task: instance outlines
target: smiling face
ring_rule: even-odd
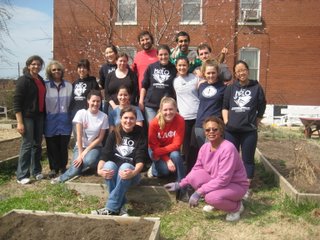
[[[143,50],[147,51],[151,49],[152,47],[152,41],[150,36],[148,35],[144,35],[140,38],[139,43]]]
[[[218,123],[217,123],[213,121],[208,121],[204,126],[205,135],[209,142],[213,143],[215,142],[219,142],[222,138],[222,131]]]
[[[124,89],[119,89],[117,96],[117,98],[121,107],[130,105],[130,96],[127,90],[128,89],[122,88]]]
[[[169,52],[165,49],[160,49],[158,52],[158,59],[160,63],[160,64],[165,65],[167,65],[169,62]]]
[[[188,51],[189,45],[189,41],[190,43],[188,36],[179,36],[177,41],[178,45],[178,46],[180,50],[181,51],[185,53],[189,52]]]
[[[113,48],[106,48],[105,52],[105,56],[108,63],[113,64],[115,64],[117,59],[116,60],[117,56],[116,53],[111,49]]]
[[[249,78],[249,71],[246,66],[242,63],[240,63],[236,65],[234,71],[235,69],[235,75],[236,77],[239,81],[241,85],[244,85],[248,83],[249,81],[248,76]]]
[[[162,106],[161,110],[161,114],[163,115],[165,122],[171,122],[174,118],[177,112],[177,108],[173,105],[175,104],[169,103],[164,103]]]
[[[128,61],[127,57],[123,56],[122,57],[118,57],[117,62],[117,67],[118,69],[123,71],[127,69],[128,67]]]
[[[188,63],[185,59],[179,59],[176,64],[177,71],[179,76],[186,76],[188,73],[189,64]]]
[[[217,69],[213,66],[207,66],[205,70],[204,75],[205,79],[209,82],[207,83],[213,83],[217,81],[218,73]]]
[[[61,82],[62,78],[61,80],[62,76],[62,69],[57,65],[55,64],[51,66],[51,73],[54,81],[57,82]]]
[[[42,66],[41,62],[37,60],[33,60],[30,65],[27,66],[29,67],[27,67],[29,71],[29,73],[33,76],[37,76],[38,74],[41,70]]]
[[[122,116],[120,121],[121,123],[122,129],[126,132],[131,132],[136,124],[136,117],[134,113],[132,112],[125,112]]]
[[[101,99],[100,96],[92,95],[89,100],[87,100],[88,105],[88,109],[91,113],[95,114],[98,113],[101,103]]]
[[[88,76],[89,75],[89,71],[86,67],[82,66],[81,66],[77,68],[77,71],[80,78],[82,79]]]

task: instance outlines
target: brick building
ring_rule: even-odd
[[[106,45],[112,43],[122,48],[133,56],[135,52],[140,50],[136,39],[139,32],[146,29],[150,30],[154,35],[157,43],[165,43],[171,46],[175,46],[174,37],[175,33],[182,30],[187,31],[191,37],[191,46],[195,47],[201,42],[209,42],[216,56],[225,45],[230,50],[226,60],[231,69],[237,58],[245,59],[250,65],[252,77],[258,79],[265,90],[269,104],[286,105],[320,105],[320,98],[318,94],[320,70],[319,66],[320,38],[320,2],[316,0],[267,0],[179,0],[175,1],[139,0],[54,0],[54,58],[62,62],[66,67],[66,78],[74,81],[77,61],[81,58],[88,58],[92,64],[92,74],[96,76],[100,66],[104,61],[103,52]]]

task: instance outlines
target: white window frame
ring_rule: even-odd
[[[137,0],[118,0],[117,19],[117,23],[116,21],[115,25],[137,25]],[[133,2],[131,3],[135,5],[134,14],[134,19],[130,20],[127,20],[121,19],[120,13],[123,6],[125,7],[129,4],[123,1],[128,1]]]
[[[262,0],[240,0],[239,9],[239,16],[238,25],[262,25],[261,17],[262,9]]]
[[[135,47],[127,46],[123,46],[119,47],[119,52],[123,52],[127,54],[129,57],[128,65],[131,66],[132,63],[137,51]]]
[[[201,25],[203,24],[202,17],[202,9],[203,1],[201,0],[182,0],[181,11],[181,20],[180,24],[183,25]],[[187,5],[194,5],[196,4],[200,4],[199,7],[199,19],[192,20],[186,19],[184,19],[184,7]],[[189,2],[186,2],[187,1]]]
[[[239,54],[239,60],[243,60],[244,61],[248,64],[249,68],[249,79],[256,80],[260,81],[259,80],[260,76],[260,49],[251,47],[244,47],[240,49]],[[244,53],[254,53],[256,54],[255,59],[249,58],[247,56],[243,56],[246,54]]]

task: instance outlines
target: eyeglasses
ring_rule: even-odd
[[[215,133],[216,132],[220,129],[217,128],[206,128],[205,131],[207,133],[211,132],[211,131]]]
[[[235,72],[237,74],[245,73],[249,70],[247,69],[241,69]]]
[[[61,71],[61,69],[53,69],[50,71],[54,72]]]

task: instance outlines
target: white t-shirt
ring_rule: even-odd
[[[178,76],[174,79],[173,85],[176,93],[177,103],[178,109],[180,114],[185,120],[189,120],[196,119],[199,105],[199,101],[197,87],[199,81],[198,77],[191,73],[189,73],[188,76],[184,77]]]
[[[76,114],[73,120],[73,123],[78,123],[82,124],[83,128],[82,142],[84,148],[88,147],[90,144],[92,142],[98,137],[101,129],[107,129],[109,128],[108,117],[106,114],[100,111],[96,114],[93,114],[88,111],[90,110],[80,109]]]

